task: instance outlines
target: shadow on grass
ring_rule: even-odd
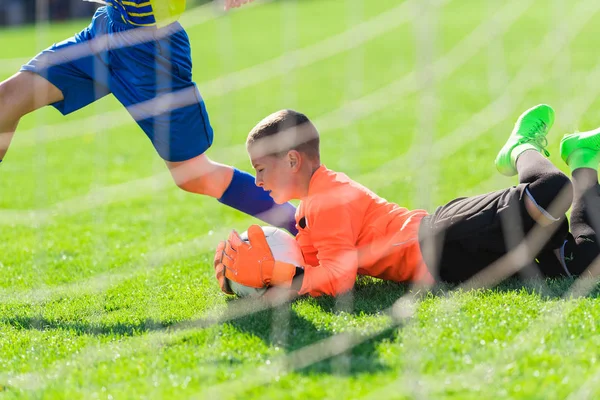
[[[296,314],[289,304],[277,310],[270,310],[235,320],[231,322],[238,330],[256,335],[269,345],[284,348],[288,353],[332,336],[332,332],[317,329],[313,324]],[[367,278],[358,280],[352,299],[347,307],[342,306],[345,311],[354,315],[369,314],[379,314],[392,307],[397,300],[406,295],[442,297],[456,289],[456,285],[442,283],[436,285],[428,292],[413,292],[409,285]],[[355,347],[342,357],[335,357],[319,362],[301,370],[307,373],[354,374],[371,373],[388,369],[380,362],[377,350],[378,344],[384,340],[393,340],[401,327],[386,330],[377,336]],[[492,292],[501,292],[524,291],[549,299],[567,298],[576,279],[531,279],[511,278],[488,290]],[[324,312],[333,313],[339,312],[338,299],[327,296],[312,299]],[[286,311],[289,318],[278,331],[272,329],[278,313],[285,315]],[[585,297],[592,298],[600,298],[600,286],[596,285]]]
[[[455,290],[458,285],[446,283],[439,283],[435,285],[427,292],[420,292],[412,291],[410,285],[380,280],[372,278],[358,280],[354,293],[352,313],[356,315],[364,314],[377,314],[390,307],[404,295],[421,296],[425,295],[437,297],[442,297]],[[525,279],[517,277],[512,277],[493,287],[484,289],[494,292],[506,293],[516,291],[524,291],[528,293],[535,294],[547,299],[554,299],[569,298],[577,278],[557,278],[535,279]],[[321,297],[314,300],[325,310],[334,313],[336,309],[336,299],[329,297]],[[589,298],[600,298],[600,281],[591,286],[590,290],[583,293],[580,297]]]
[[[576,278],[545,279],[531,280],[525,280],[517,278],[511,278],[494,287],[492,290],[500,292],[523,291],[534,294],[538,294],[544,298],[553,299],[568,298]],[[587,298],[596,298],[600,297],[600,286],[597,282],[590,290],[581,297]]]
[[[413,289],[410,284],[404,284],[367,277],[360,277],[356,283],[349,310],[347,306],[343,306],[345,311],[354,315],[369,314],[380,314],[393,306],[395,302],[407,294],[410,297],[418,297],[426,295],[443,296],[448,292],[453,289],[452,285],[443,283],[435,286],[429,291]],[[327,296],[324,296],[313,299],[323,310],[330,312],[336,312],[338,309],[338,299]]]
[[[292,304],[288,303],[277,308],[253,313],[227,321],[237,330],[254,335],[270,346],[277,346],[289,354],[333,336],[336,332],[332,330],[318,328],[311,322],[295,312]],[[141,319],[136,321],[118,322],[93,322],[50,319],[40,316],[16,316],[0,318],[0,323],[20,329],[45,331],[58,330],[71,331],[79,335],[116,336],[119,337],[138,336],[149,332],[174,329],[203,329],[221,324],[220,320],[208,317],[194,320],[180,321],[160,321],[153,319]],[[389,368],[381,362],[378,352],[378,347],[382,341],[393,340],[397,337],[400,328],[396,327],[384,331],[356,346],[339,356],[334,356],[296,371],[305,374],[324,373],[338,375],[354,375],[384,371]],[[357,283],[352,300],[343,309],[348,313],[355,315],[369,314],[376,315],[390,308],[398,299],[407,294],[418,296],[426,293],[410,293],[410,286],[373,279],[360,279]],[[525,280],[512,278],[489,290],[496,292],[525,291],[550,299],[557,299],[565,297],[574,284],[574,279]],[[324,313],[338,313],[339,309],[336,298],[326,297],[311,299]],[[451,285],[441,284],[434,287],[427,295],[442,297],[455,288]],[[600,298],[600,286],[595,285],[585,297],[592,298]]]
[[[335,332],[315,327],[312,323],[296,313],[292,308],[291,304],[287,304],[274,309],[268,310],[233,320],[228,322],[240,332],[249,333],[258,337],[270,346],[282,348],[287,353],[294,352],[333,336]],[[378,335],[365,341],[340,355],[333,356],[299,369],[294,368],[297,373],[314,374],[354,375],[379,372],[389,369],[386,365],[382,364],[377,353],[377,347],[382,340],[391,340],[397,335],[397,328],[385,330]],[[293,360],[304,359],[299,354],[295,354]],[[310,350],[319,351],[318,346]]]
[[[12,326],[18,329],[37,330],[42,331],[57,330],[72,331],[78,335],[115,336],[136,336],[146,332],[166,329],[174,324],[170,322],[162,322],[151,319],[147,319],[132,323],[106,323],[102,322],[94,323],[74,321],[68,321],[52,319],[48,319],[44,317],[32,316],[16,316],[1,318],[0,323]]]
[[[194,327],[201,329],[214,325],[215,321],[211,318],[185,321],[161,321],[149,318],[138,320],[134,322],[107,322],[99,321],[95,323],[79,321],[68,321],[57,319],[50,319],[40,316],[15,316],[2,318],[0,322],[21,329],[51,330],[56,329],[69,330],[81,335],[105,335],[134,336],[146,332],[168,329],[172,327],[176,329]],[[357,282],[350,307],[343,310],[354,315],[369,314],[379,314],[388,309],[400,298],[407,294],[419,296],[426,292],[411,292],[410,285],[362,277]],[[567,297],[576,278],[525,280],[518,278],[511,278],[488,290],[499,292],[524,291],[539,295],[543,298],[556,299]],[[263,338],[270,332],[272,310],[266,310],[235,320],[241,326],[255,326],[254,333]],[[312,299],[323,311],[334,313],[339,311],[338,300],[329,296],[323,296]],[[292,317],[291,326],[299,332],[308,332],[313,325],[291,312]],[[426,295],[440,297],[455,289],[455,285],[445,284],[437,284]],[[589,298],[600,298],[600,284],[595,285],[583,296]],[[316,333],[306,336],[316,340],[326,337],[326,333]],[[291,346],[291,350],[304,346],[306,343],[301,341],[297,347]]]

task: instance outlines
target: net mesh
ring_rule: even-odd
[[[434,298],[436,312],[449,316],[465,313],[469,299],[461,294],[494,287],[527,267],[556,230],[537,226],[521,237],[504,237],[512,250],[460,286],[407,285],[369,304],[369,293],[391,289],[373,280],[361,280],[354,291],[324,302],[273,296],[271,299],[224,300],[212,280],[212,250],[231,228],[244,229],[255,220],[175,189],[169,172],[135,123],[198,103],[194,89],[159,94],[145,102],[123,107],[110,97],[62,119],[46,108],[24,117],[1,168],[0,224],[16,234],[15,246],[7,243],[12,234],[2,235],[4,260],[0,259],[0,274],[7,275],[2,285],[0,330],[38,330],[42,342],[54,331],[73,332],[86,340],[51,359],[34,344],[22,371],[5,360],[6,370],[0,373],[0,389],[5,386],[26,394],[59,386],[61,377],[79,378],[97,395],[95,376],[118,359],[135,359],[138,352],[149,354],[139,362],[148,368],[140,374],[145,381],[162,382],[162,374],[184,389],[189,384],[187,367],[210,368],[191,362],[169,374],[169,350],[201,331],[220,332],[197,346],[225,348],[251,333],[273,350],[265,363],[249,362],[230,375],[225,367],[211,375],[219,378],[196,386],[190,397],[256,396],[255,390],[304,370],[352,378],[356,371],[376,375],[380,370],[353,352],[402,336],[402,365],[398,375],[355,392],[352,398],[388,398],[391,393],[411,398],[433,398],[439,387],[462,381],[462,389],[494,380],[489,376],[530,351],[553,330],[559,329],[582,304],[572,299],[595,296],[600,260],[576,277],[492,358],[462,370],[425,374],[421,366],[430,361],[431,351],[416,334],[425,317],[422,310]],[[599,65],[580,35],[588,34],[600,3],[532,0],[490,1],[471,7],[452,0],[388,1],[376,6],[364,0],[262,2],[235,13],[222,13],[222,2],[192,6],[180,19],[193,47],[195,78],[215,128],[215,142],[208,153],[214,160],[250,170],[244,143],[249,127],[265,115],[281,107],[307,111],[320,131],[324,161],[334,169],[345,170],[358,181],[404,207],[434,210],[436,206],[460,196],[500,189],[516,183],[493,173],[492,161],[520,112],[532,102],[549,102],[559,111],[561,131],[575,131],[581,122],[590,123],[599,90]],[[17,48],[21,36],[28,50],[45,48],[74,26],[49,23],[51,1],[36,0],[33,28],[4,29],[3,43],[12,44],[0,64],[1,79],[7,79],[29,56]],[[77,60],[115,45],[106,37],[53,54],[46,66]],[[571,398],[593,398],[599,392],[597,368],[588,370],[583,383],[567,387]],[[0,111],[1,151],[8,149],[16,125],[7,107]],[[302,312],[319,307],[328,335],[301,329],[306,320]],[[125,32],[129,44],[155,43],[156,31],[138,29]],[[555,294],[556,283],[538,278],[525,284],[546,295]],[[31,100],[36,107],[48,101],[48,85],[39,80]],[[551,215],[560,215],[569,190],[560,193],[546,211]],[[93,74],[100,83],[110,74],[110,65],[96,63]],[[360,322],[365,313],[362,309],[376,307],[374,322]],[[11,96],[20,97],[0,89],[0,105],[11,106]],[[88,370],[81,376],[71,377],[72,365]],[[504,221],[510,227],[521,224],[519,214]],[[157,135],[169,135],[169,126],[156,126]],[[340,206],[354,200],[339,197]],[[552,160],[559,164],[557,145]],[[105,385],[118,394],[120,386]]]

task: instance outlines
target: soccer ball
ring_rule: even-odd
[[[292,264],[299,267],[303,267],[304,259],[299,246],[294,237],[281,229],[269,226],[261,226],[272,253],[275,260]],[[239,297],[260,297],[267,291],[268,287],[258,288],[248,287],[228,279],[227,282],[232,291]],[[245,242],[249,241],[247,231],[239,235]]]

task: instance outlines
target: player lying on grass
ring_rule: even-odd
[[[589,210],[600,210],[596,172],[600,151],[600,132],[567,136],[561,142],[561,154],[573,171],[575,197],[571,230],[575,237],[569,235],[565,214],[573,198],[571,181],[540,153],[545,152],[546,135],[554,120],[554,111],[548,105],[539,105],[528,110],[520,116],[509,138],[496,159],[496,167],[506,175],[518,174],[519,185],[478,196],[455,199],[430,214],[423,210],[409,210],[387,201],[343,174],[327,169],[320,161],[318,132],[305,115],[289,110],[280,111],[265,118],[248,135],[247,148],[257,175],[256,184],[268,190],[276,202],[281,203],[294,199],[302,200],[295,216],[299,232],[296,238],[306,259],[303,268],[273,260],[261,229],[253,225],[249,230],[250,245],[242,242],[234,231],[228,240],[219,244],[215,257],[216,274],[223,291],[230,293],[223,277],[251,287],[278,286],[289,287],[301,294],[334,296],[353,289],[357,274],[401,282],[464,281],[502,257],[536,226],[547,232],[548,241],[538,254],[547,262],[531,257],[530,261],[546,276],[580,274],[598,253],[595,235],[591,228]],[[573,260],[563,256],[566,249],[573,250]]]
[[[43,106],[52,105],[65,116],[111,93],[125,106],[151,141],[159,155],[164,159],[177,185],[184,190],[217,198],[222,203],[295,233],[294,208],[291,204],[276,205],[262,188],[255,186],[253,176],[229,166],[214,162],[204,154],[212,144],[213,132],[203,100],[192,78],[192,64],[190,44],[187,34],[177,20],[185,8],[185,0],[104,0],[96,0],[107,5],[97,10],[90,25],[78,34],[54,45],[38,54],[16,74],[0,84],[0,162],[4,157],[21,117]],[[226,8],[236,7],[253,0],[225,0]]]

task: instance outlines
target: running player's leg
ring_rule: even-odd
[[[27,114],[42,107],[63,100],[63,93],[54,85],[44,78],[36,74],[29,72],[19,72],[1,83],[0,84],[0,161],[3,160],[10,145],[14,133],[21,118]]]
[[[109,74],[102,74],[102,69],[106,70],[106,66],[102,61],[102,51],[92,50],[89,43],[93,36],[94,21],[91,25],[73,37],[58,43],[43,51],[22,67],[20,72],[0,84],[0,161],[4,157],[20,118],[26,114],[46,105],[52,105],[65,115],[83,107],[97,99],[109,93],[107,86],[107,80],[101,81],[97,77]],[[100,9],[93,20],[101,13]]]
[[[165,161],[177,185],[184,190],[213,197],[222,203],[267,222],[295,233],[295,207],[290,204],[277,205],[263,189],[256,186],[253,176],[230,166],[212,161],[205,153],[213,142],[213,133],[204,101],[192,79],[192,67],[189,40],[181,25],[175,23],[155,31],[156,41],[110,51],[110,58],[113,63],[111,71],[111,91],[122,102],[150,139],[158,153]],[[125,32],[146,33],[150,30],[136,28],[113,21],[113,47],[117,48],[121,37]]]

